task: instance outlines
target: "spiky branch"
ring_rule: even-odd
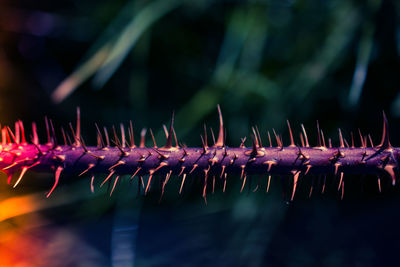
[[[333,174],[340,177],[338,189],[344,190],[344,174],[376,174],[380,190],[380,176],[385,174],[390,176],[393,186],[396,182],[395,172],[398,168],[400,148],[392,147],[389,140],[388,121],[383,113],[383,133],[380,145],[371,147],[367,147],[367,138],[360,133],[361,146],[355,148],[353,134],[350,146],[339,131],[340,147],[333,147],[329,138],[328,146],[317,122],[318,142],[317,147],[310,147],[307,134],[302,124],[301,146],[295,144],[290,124],[287,121],[290,137],[290,146],[284,146],[281,137],[273,131],[277,145],[273,148],[270,135],[268,131],[269,147],[262,146],[259,130],[253,127],[252,147],[245,147],[243,138],[240,147],[232,148],[226,146],[223,120],[219,105],[218,108],[220,125],[218,137],[212,146],[208,146],[207,131],[201,136],[202,146],[197,148],[179,146],[173,126],[174,119],[173,115],[169,129],[164,128],[167,140],[163,147],[158,147],[150,129],[154,147],[145,147],[146,129],[142,130],[140,144],[136,146],[131,122],[128,131],[128,138],[126,138],[124,126],[120,124],[121,140],[113,126],[113,138],[111,142],[107,128],[102,132],[96,124],[98,146],[86,146],[80,132],[80,109],[75,130],[70,124],[72,138],[61,128],[64,145],[58,144],[52,122],[46,119],[47,143],[40,145],[35,123],[32,124],[31,144],[26,141],[24,127],[21,121],[16,122],[14,132],[8,127],[1,128],[2,142],[0,149],[0,169],[8,175],[8,182],[11,183],[12,175],[19,171],[14,187],[20,183],[25,173],[29,170],[55,173],[55,181],[47,196],[48,198],[58,185],[61,173],[72,173],[81,176],[87,174],[91,176],[91,185],[92,191],[94,175],[107,174],[106,178],[102,181],[101,186],[115,177],[111,193],[121,176],[129,175],[131,180],[138,176],[142,183],[142,176],[149,175],[148,181],[145,187],[145,194],[150,190],[153,175],[163,175],[162,193],[172,174],[182,178],[181,191],[187,175],[196,175],[204,178],[203,187],[203,196],[206,200],[208,177],[219,177],[223,182],[225,191],[228,174],[239,174],[243,182],[242,191],[248,175],[259,174],[267,174],[269,187],[271,175],[291,175],[293,179],[291,197],[293,201],[298,181],[304,175],[325,175]]]

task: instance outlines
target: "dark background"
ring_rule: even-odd
[[[375,144],[379,144],[382,127],[382,109],[389,116],[391,144],[399,144],[400,95],[398,89],[400,82],[400,2],[387,0],[349,1],[329,0],[292,1],[272,0],[236,1],[232,0],[96,1],[5,1],[0,2],[0,117],[2,125],[10,125],[21,118],[29,131],[31,121],[37,121],[44,140],[44,116],[51,118],[58,127],[75,121],[77,105],[81,108],[86,143],[95,144],[95,122],[109,127],[134,120],[136,139],[142,127],[153,128],[160,145],[165,141],[161,126],[168,123],[173,110],[176,115],[176,130],[180,141],[190,146],[199,146],[204,121],[216,130],[218,125],[216,105],[221,105],[227,130],[228,146],[239,146],[241,137],[250,137],[251,126],[258,125],[266,143],[268,130],[277,129],[283,136],[285,145],[289,144],[285,120],[290,118],[297,142],[301,122],[306,126],[312,144],[316,146],[315,121],[319,120],[324,133],[338,143],[337,128],[341,127],[347,139],[360,128],[364,134],[370,133]],[[259,192],[239,194],[241,183],[233,175],[226,194],[222,194],[220,183],[216,194],[208,196],[208,206],[201,199],[201,183],[194,177],[183,196],[178,195],[180,179],[173,177],[162,202],[158,202],[160,192],[156,190],[146,197],[136,197],[136,183],[122,182],[111,198],[103,187],[90,195],[89,178],[65,177],[50,199],[44,198],[53,181],[52,175],[30,173],[15,190],[1,178],[0,262],[4,265],[39,266],[130,266],[203,265],[242,266],[373,266],[396,263],[400,247],[399,214],[400,193],[397,186],[391,187],[388,177],[382,177],[382,194],[378,194],[376,177],[345,176],[346,188],[344,199],[340,200],[335,178],[330,176],[326,195],[321,195],[319,186],[308,200],[309,183],[302,184],[293,203],[287,202],[289,177],[273,177],[270,194],[265,194],[266,177],[262,177]],[[62,90],[71,93],[61,99],[53,97]],[[258,177],[254,177],[250,191],[255,187]]]

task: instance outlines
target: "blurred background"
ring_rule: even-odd
[[[152,128],[159,143],[165,142],[161,124],[168,124],[173,110],[176,115],[175,127],[179,140],[189,146],[199,146],[204,121],[216,130],[218,125],[216,105],[221,105],[227,130],[228,146],[239,146],[241,137],[250,136],[251,127],[257,125],[266,144],[268,130],[275,129],[283,135],[284,143],[289,144],[286,119],[290,119],[297,138],[301,122],[306,126],[312,145],[316,144],[315,120],[319,120],[324,133],[338,143],[337,128],[341,127],[347,140],[359,127],[364,134],[371,133],[375,145],[380,141],[383,109],[389,118],[392,145],[400,145],[400,16],[400,2],[393,0],[342,1],[336,0],[250,0],[246,1],[178,0],[123,0],[13,1],[3,0],[0,4],[0,122],[9,126],[21,118],[29,130],[31,121],[37,121],[44,140],[44,116],[52,118],[57,128],[75,121],[77,105],[81,108],[85,143],[95,144],[95,122],[108,127],[133,120],[137,138],[141,127]],[[178,195],[180,179],[173,177],[160,204],[160,191],[156,190],[145,198],[138,196],[136,182],[123,181],[111,197],[104,187],[90,194],[89,178],[63,177],[60,185],[48,200],[44,196],[53,183],[53,175],[29,173],[17,188],[7,185],[5,174],[0,179],[0,266],[205,266],[375,266],[395,260],[400,246],[399,214],[400,190],[391,187],[387,177],[383,177],[382,194],[378,194],[376,177],[346,176],[346,192],[342,202],[333,177],[329,178],[329,191],[321,196],[320,182],[309,200],[307,182],[301,186],[293,203],[286,202],[289,177],[273,177],[270,192],[265,193],[266,177],[254,177],[247,193],[239,194],[241,183],[233,175],[226,194],[221,194],[221,184],[217,184],[217,193],[208,196],[208,205],[201,199],[201,179],[193,178],[182,196]],[[258,181],[260,185],[258,192],[252,193]]]

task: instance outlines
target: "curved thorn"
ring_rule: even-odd
[[[382,111],[383,117],[383,130],[382,137],[380,145],[380,148],[384,150],[389,149],[391,148],[391,144],[389,138],[389,130],[388,121],[386,115],[384,111]]]
[[[55,175],[55,181],[53,185],[53,186],[50,191],[46,196],[46,198],[50,198],[49,197],[52,193],[58,184],[61,173],[63,171],[63,167],[59,166],[56,170]]]
[[[28,167],[24,166],[26,167],[23,167],[19,177],[13,187],[14,188],[17,186],[22,179],[24,175],[28,169]]]

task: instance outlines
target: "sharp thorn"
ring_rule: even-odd
[[[140,137],[141,136],[140,146],[138,147],[143,148],[145,147],[145,138],[147,130],[146,128],[143,128],[141,131]]]
[[[55,175],[55,181],[53,185],[53,186],[49,192],[46,196],[46,198],[49,198],[53,191],[54,191],[58,184],[61,173],[63,171],[63,167],[59,166],[56,170]]]
[[[184,173],[182,179],[182,181],[180,187],[179,194],[181,194],[183,189],[184,184],[186,179],[186,173]]]
[[[296,146],[294,140],[292,131],[289,120],[287,120],[287,124],[289,132],[290,138],[290,142],[291,142],[289,146],[290,147],[294,147]]]
[[[224,145],[224,129],[222,113],[220,107],[219,103],[217,106],[219,117],[219,130],[218,139],[216,143],[215,144],[216,147],[223,147]]]
[[[293,177],[293,186],[291,198],[291,201],[293,201],[295,194],[297,186],[299,176],[301,172],[299,171],[292,171]]]

